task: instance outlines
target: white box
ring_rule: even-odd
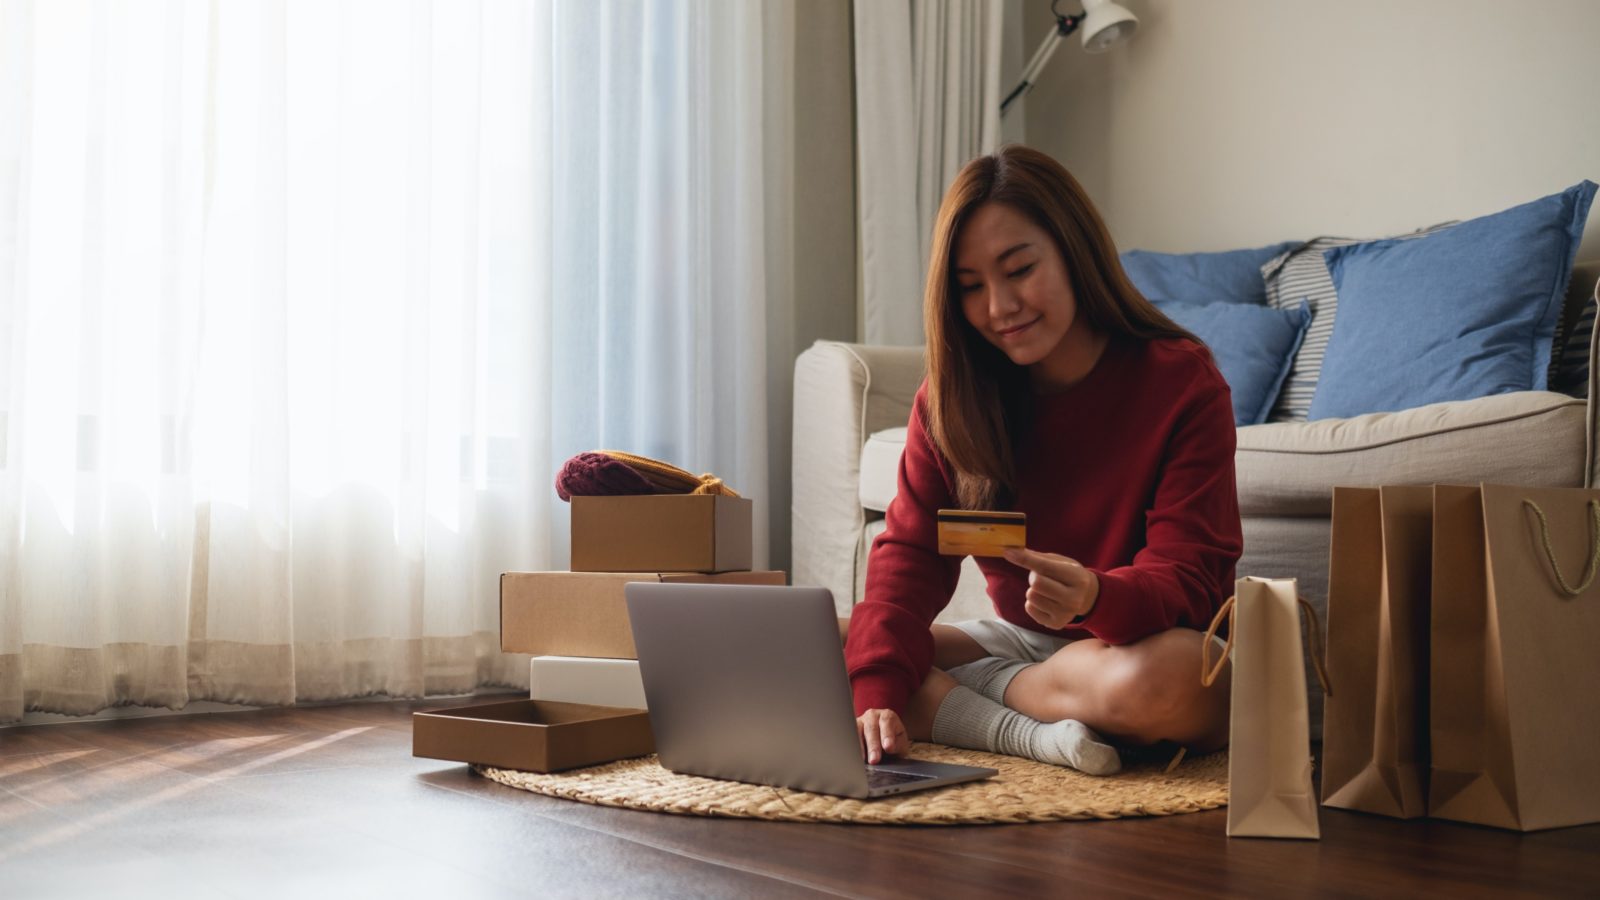
[[[530,699],[641,709],[646,709],[646,700],[637,660],[558,656],[534,656],[530,663]]]

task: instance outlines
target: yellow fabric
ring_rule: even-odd
[[[738,493],[729,487],[719,478],[709,473],[696,476],[687,471],[665,462],[642,456],[614,450],[601,450],[600,452],[629,466],[660,490],[670,493],[705,494],[739,497]]]

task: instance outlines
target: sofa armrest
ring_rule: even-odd
[[[869,433],[907,423],[915,394],[923,378],[923,350],[918,347],[889,347],[819,341],[800,355],[795,363],[792,460],[792,555],[793,583],[827,587],[833,592],[836,606],[844,615],[854,605],[858,550],[863,537],[865,515],[859,499],[860,453]]]

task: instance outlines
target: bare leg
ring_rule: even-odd
[[[943,670],[977,660],[989,655],[987,651],[964,631],[951,625],[934,624],[931,629],[934,640],[934,666],[908,705],[905,723],[912,740],[930,741],[933,720],[946,696],[958,683]]]
[[[912,741],[931,741],[933,721],[940,707],[951,690],[957,687],[957,682],[941,669],[933,668],[929,673],[923,684],[909,701],[903,722]]]
[[[987,655],[987,651],[963,631],[950,625],[934,624],[931,628],[934,644],[934,667],[909,702],[904,721],[912,740],[929,741],[933,719],[945,697],[958,683],[942,670],[974,661]],[[848,638],[849,619],[841,616],[838,620],[841,642]]]
[[[964,631],[951,625],[935,624],[930,628],[934,641],[934,666],[938,669],[947,669],[975,661],[990,655],[987,651]]]
[[[1005,691],[1006,705],[1042,722],[1076,719],[1092,729],[1125,744],[1144,745],[1169,740],[1202,752],[1222,747],[1227,739],[1231,673],[1227,667],[1209,689],[1199,683],[1202,634],[1180,627],[1151,636],[1131,645],[1111,646],[1097,640],[1080,640],[1066,646],[1046,661],[1018,672]]]

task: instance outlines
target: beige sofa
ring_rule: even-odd
[[[1586,487],[1596,481],[1596,339],[1591,340],[1588,400],[1547,392],[1522,392],[1339,420],[1247,426],[1239,428],[1236,469],[1245,543],[1237,574],[1297,578],[1303,594],[1325,613],[1332,486],[1339,485],[1491,483]],[[797,359],[794,386],[792,550],[793,583],[829,587],[841,616],[861,597],[871,542],[884,528],[883,513],[891,499],[911,403],[923,377],[922,348],[881,347],[823,341],[811,346]],[[940,618],[945,621],[991,614],[982,578],[971,559],[965,561],[956,594]],[[1569,288],[1569,301],[1600,292],[1600,260],[1578,265]],[[1320,697],[1315,697],[1312,722],[1320,722]]]

